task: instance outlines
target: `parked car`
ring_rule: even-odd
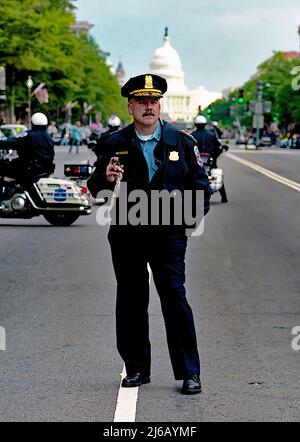
[[[6,141],[7,139],[7,138],[4,133],[0,130],[0,141]]]
[[[4,134],[8,137],[12,137],[16,138],[25,136],[26,135],[28,130],[27,126],[23,125],[13,124],[5,124],[0,126],[0,128]]]
[[[289,148],[289,139],[286,137],[279,139],[279,142],[278,143],[280,148]]]
[[[272,146],[272,141],[271,137],[267,136],[262,136],[260,140],[260,141],[259,145],[262,146]]]
[[[291,149],[300,149],[300,134],[295,134],[290,138],[289,143],[290,150]]]
[[[239,134],[236,139],[236,145],[246,144],[245,143],[245,138],[243,134]]]

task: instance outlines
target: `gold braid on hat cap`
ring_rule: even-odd
[[[141,89],[139,90],[135,90],[129,93],[131,94],[128,95],[143,96],[154,96],[158,97],[162,96],[162,91],[161,91],[157,89],[151,89],[153,90],[145,89]]]

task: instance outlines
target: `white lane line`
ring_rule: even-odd
[[[135,422],[136,414],[136,409],[138,397],[138,387],[128,388],[123,388],[120,382],[119,395],[118,393],[117,405],[114,417],[114,422]],[[121,383],[126,374],[125,364],[123,370],[121,374]]]
[[[297,191],[300,192],[300,183],[290,180],[275,173],[256,164],[244,159],[242,159],[235,155],[228,153],[227,152],[227,157],[248,167],[268,177]]]
[[[147,269],[148,267],[149,277],[149,284],[150,286],[152,275],[152,271],[149,263],[148,262]]]
[[[121,378],[116,408],[114,418],[114,422],[135,422],[139,387],[129,388],[123,388],[121,384],[123,379],[126,377],[126,369],[124,364],[123,370],[121,374]],[[151,281],[152,272],[149,264],[148,263],[149,279],[149,285]]]
[[[266,150],[246,149],[242,149],[230,148],[230,152],[248,155],[248,154],[253,155],[259,154],[259,155],[263,154],[270,155],[268,154],[275,155],[284,155],[289,156],[287,155],[293,156],[291,155],[299,156],[299,151],[295,150],[289,150],[291,149],[277,151],[273,150]]]

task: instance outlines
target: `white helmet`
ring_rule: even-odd
[[[200,115],[196,117],[195,122],[196,126],[198,124],[206,124],[207,122],[207,120],[205,116],[201,115]]]
[[[40,112],[39,112],[32,114],[31,120],[32,124],[36,126],[47,126],[48,124],[48,119],[46,115]]]
[[[212,126],[217,127],[219,126],[217,125],[219,125],[217,121],[213,120],[215,121],[211,121]]]
[[[119,127],[121,125],[121,121],[119,117],[115,115],[112,115],[109,119],[108,121],[108,125],[112,127]]]

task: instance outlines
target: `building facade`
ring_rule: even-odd
[[[123,66],[121,59],[117,67],[116,72],[116,77],[118,82],[121,87],[126,83],[126,75],[125,70]]]
[[[162,46],[155,51],[150,64],[150,73],[159,75],[165,78],[168,83],[168,90],[162,101],[162,117],[168,121],[182,125],[191,125],[199,112],[199,106],[203,109],[216,100],[223,97],[221,93],[208,91],[202,86],[190,91],[185,83],[181,60],[177,51],[172,47],[170,37],[168,34],[168,28],[166,28]]]

